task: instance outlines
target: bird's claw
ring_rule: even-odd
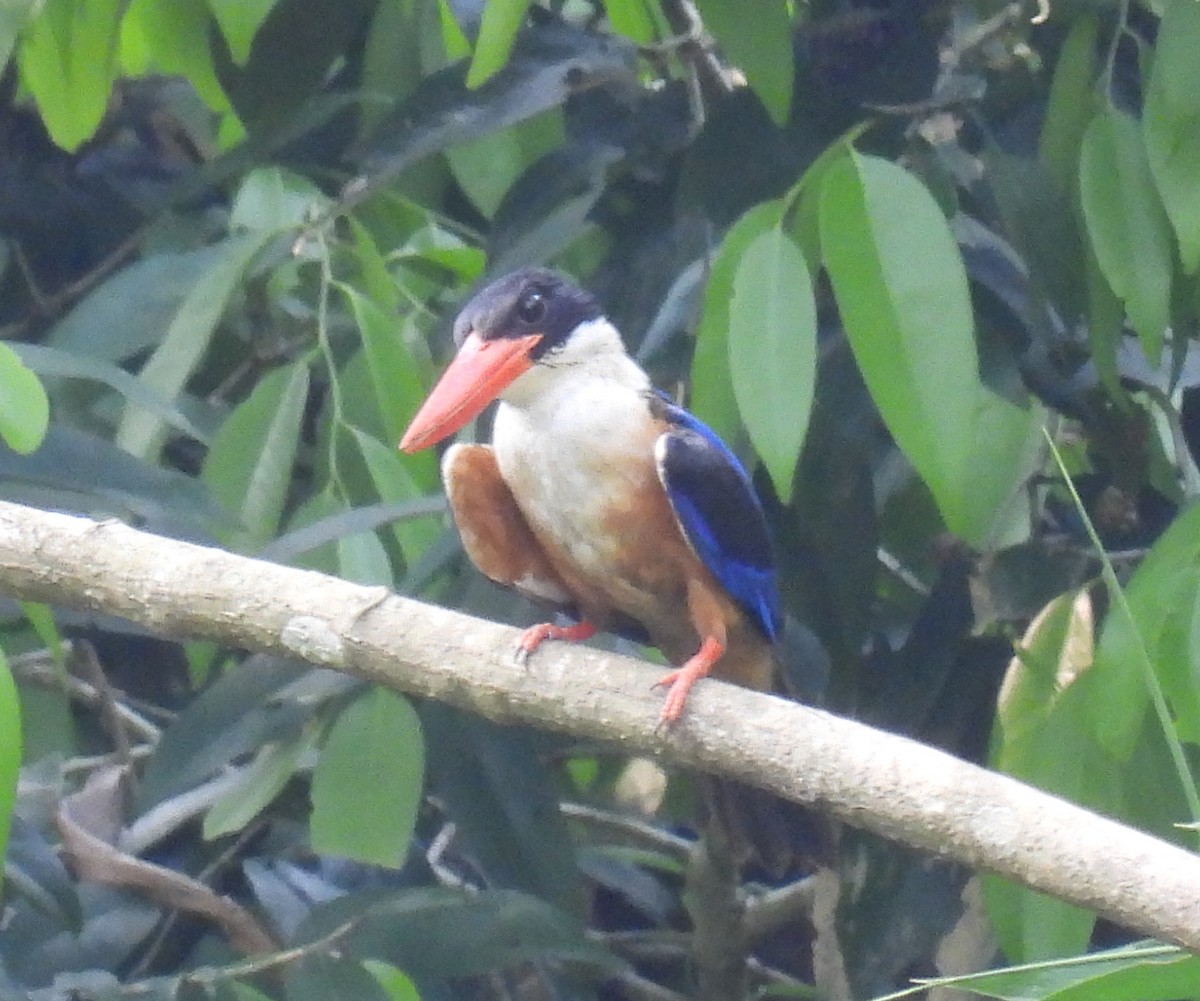
[[[568,626],[561,626],[551,623],[542,623],[527,628],[520,636],[514,656],[516,663],[522,665],[526,664],[530,655],[534,653],[546,639],[563,640],[576,642],[588,639],[595,634],[596,630],[586,619]]]

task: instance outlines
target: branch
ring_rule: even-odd
[[[661,698],[649,690],[659,671],[632,659],[581,647],[554,647],[519,667],[512,657],[514,630],[345,581],[141,533],[117,522],[96,522],[0,502],[0,589],[17,598],[116,614],[170,636],[211,639],[233,647],[289,654],[415,695],[438,699],[500,721],[527,723],[617,745],[632,753],[654,753],[683,765],[761,786],[797,802],[818,804],[846,822],[1005,876],[1154,936],[1200,952],[1200,859],[1189,852],[924,745],[804,706],[706,679],[690,695],[687,715],[667,732],[655,732]]]

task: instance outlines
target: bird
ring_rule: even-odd
[[[770,690],[776,669],[772,648],[783,627],[780,599],[768,523],[746,468],[708,426],[655,388],[646,372],[628,355],[619,332],[594,297],[561,272],[532,266],[517,270],[485,286],[463,306],[454,324],[455,357],[417,411],[398,446],[410,454],[444,441],[498,400],[490,444],[455,443],[445,451],[441,465],[444,488],[466,552],[483,575],[565,615],[572,624],[541,623],[522,632],[516,653],[526,659],[548,640],[583,641],[602,630],[654,645],[675,668],[657,682],[666,689],[658,725],[677,723],[693,686],[709,674],[748,688]]]

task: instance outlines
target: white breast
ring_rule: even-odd
[[[600,574],[610,562],[617,541],[603,525],[615,499],[628,494],[654,470],[650,418],[646,394],[649,389],[648,377],[622,351],[576,360],[565,354],[550,358],[519,379],[505,395],[494,424],[493,445],[500,471],[531,524],[560,544],[583,571]]]

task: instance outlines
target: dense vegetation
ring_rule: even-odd
[[[23,0],[0,9],[0,423],[3,496],[40,506],[122,518],[153,531],[313,568],[522,625],[538,611],[478,577],[445,518],[434,454],[400,455],[394,444],[447,356],[454,309],[481,283],[521,265],[550,262],[596,292],[655,381],[716,428],[752,468],[774,531],[787,613],[787,687],[807,700],[950,749],[1193,848],[1200,804],[1193,772],[1200,735],[1200,596],[1195,335],[1200,315],[1200,88],[1190,60],[1200,47],[1200,7],[1191,0],[1064,0],[1043,9],[985,2],[726,0],[485,0]],[[694,992],[689,928],[704,900],[685,875],[695,836],[690,777],[529,730],[506,728],[292,662],[148,636],[119,621],[14,604],[2,638],[14,678],[0,698],[4,817],[22,764],[7,857],[0,985],[6,994],[327,998],[670,998]],[[815,841],[783,873],[747,868],[744,888],[780,904],[754,942],[753,985],[773,996],[873,997],[927,976],[1080,954],[1135,938],[1065,904],[804,816]],[[1086,976],[1090,998],[1180,997],[1196,967],[1129,956],[1024,982],[1025,996],[1048,997]]]

